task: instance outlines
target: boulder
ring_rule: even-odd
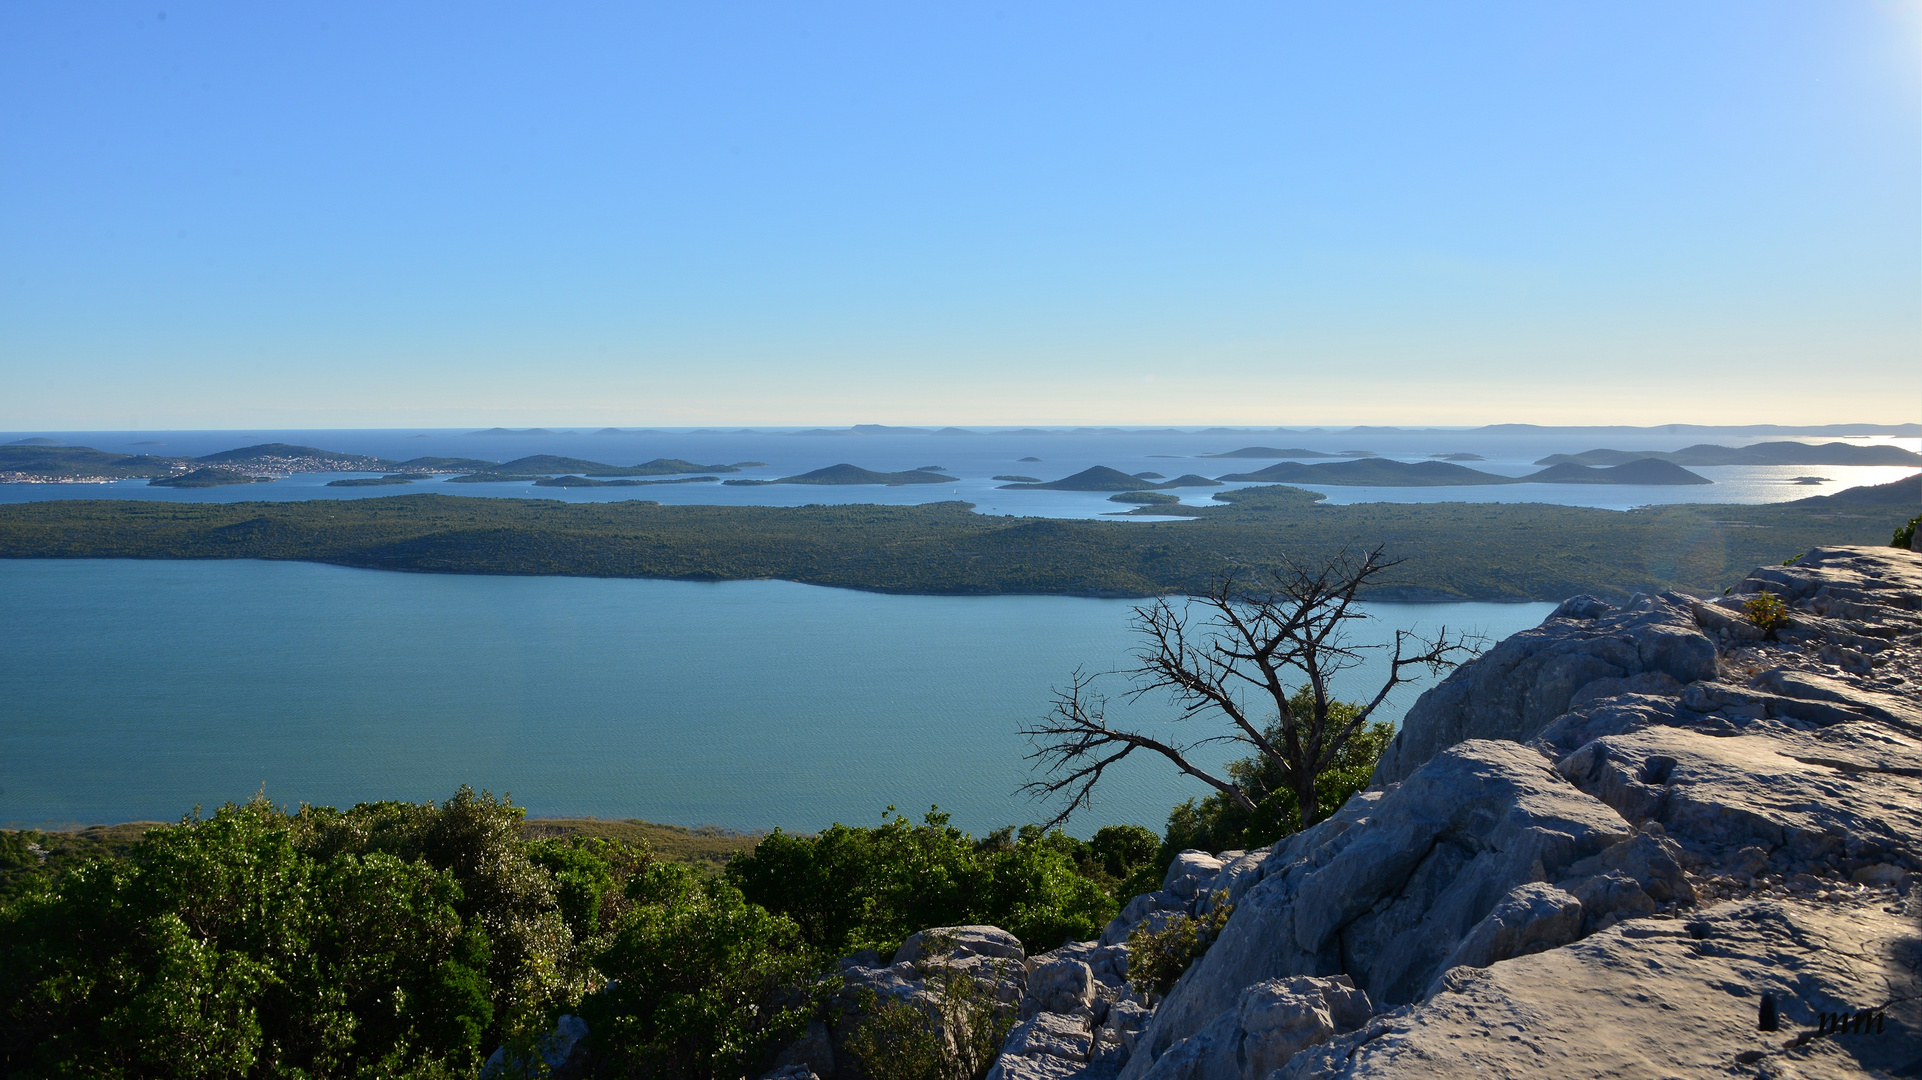
[[[1029,1057],[1050,1055],[1081,1063],[1088,1060],[1091,1041],[1089,1027],[1074,1017],[1044,1012],[1022,1021],[1013,1028],[1003,1046],[1002,1054]]]
[[[993,926],[971,925],[925,929],[910,935],[892,958],[895,964],[977,957],[1021,961],[1025,959],[1025,950],[1019,939],[1009,932]]]
[[[1021,1007],[1021,1016],[1026,1019],[1041,1013],[1061,1013],[1078,1014],[1085,1010],[1092,1016],[1092,1005],[1096,998],[1096,981],[1092,969],[1084,960],[1062,958],[1041,964],[1029,973],[1026,990]]]
[[[1622,693],[1672,693],[1683,685],[1716,676],[1716,645],[1697,625],[1691,598],[1668,593],[1661,597],[1640,597],[1619,610],[1588,596],[1566,602],[1537,628],[1516,634],[1456,670],[1416,701],[1377,767],[1371,785],[1377,787],[1403,779],[1445,747],[1470,739],[1529,741],[1574,705]]]
[[[1343,976],[1328,978],[1302,977],[1262,981],[1244,989],[1234,1006],[1221,1014],[1204,1029],[1168,1049],[1143,1075],[1153,1080],[1262,1080],[1300,1051],[1363,1025],[1373,1013],[1366,995]]]
[[[1440,967],[1443,973],[1459,967],[1483,968],[1495,962],[1558,947],[1578,939],[1584,925],[1584,906],[1578,898],[1545,883],[1531,882],[1516,886],[1464,937]],[[1427,995],[1434,992],[1432,983]]]

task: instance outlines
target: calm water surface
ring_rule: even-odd
[[[1047,815],[1014,791],[1028,776],[1017,726],[1045,711],[1049,690],[1076,668],[1118,667],[1131,648],[1128,601],[1022,596],[973,598],[887,596],[777,582],[724,583],[399,574],[289,562],[0,561],[0,825],[57,825],[171,817],[264,790],[274,801],[345,805],[368,798],[443,798],[463,783],[508,792],[538,815],[584,814],[749,828],[874,822],[889,803],[916,813],[937,802],[974,831]],[[1076,832],[1119,820],[1160,827],[1171,803],[1206,792],[1158,761],[1119,770]],[[1499,638],[1544,618],[1548,604],[1373,605],[1372,634],[1443,624]],[[1142,707],[1141,722],[1166,727],[1165,708]],[[1392,703],[1397,717],[1419,692],[1408,690]]]

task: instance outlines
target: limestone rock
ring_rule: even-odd
[[[1454,672],[1415,703],[1377,768],[1371,787],[1402,780],[1444,747],[1469,739],[1529,740],[1575,704],[1624,692],[1663,693],[1716,675],[1716,645],[1698,628],[1690,598],[1671,594],[1660,597],[1640,597],[1619,610],[1589,596],[1567,601],[1538,627],[1512,636]]]
[[[1584,922],[1584,906],[1578,898],[1545,883],[1531,882],[1516,886],[1466,935],[1440,967],[1443,973],[1458,967],[1482,968],[1496,962],[1568,944],[1580,937]],[[1429,995],[1435,992],[1431,983]]]
[[[1876,904],[1749,901],[1686,920],[1636,920],[1568,946],[1451,976],[1451,986],[1417,1006],[1376,1017],[1360,1030],[1300,1053],[1274,1075],[1274,1080],[1362,1077],[1434,1080],[1438,1077],[1533,1076],[1576,1079],[1628,1077],[1900,1075],[1922,1055],[1922,1023],[1918,1022],[1916,971],[1921,963],[1914,920]],[[1810,1039],[1821,1013],[1859,1010],[1891,1002],[1881,1035]],[[1771,1033],[1757,1030],[1758,1001],[1765,992],[1780,1002],[1782,1031]]]
[[[1077,1013],[1084,1009],[1092,1011],[1096,982],[1092,969],[1085,961],[1063,958],[1037,966],[1029,975],[1020,1013],[1024,1019],[1043,1013]]]
[[[1301,1050],[1362,1026],[1370,1019],[1373,1011],[1365,993],[1355,988],[1345,975],[1328,978],[1301,977],[1260,982],[1244,991],[1236,1012],[1242,1032],[1240,1080],[1262,1080]]]
[[[970,925],[926,929],[911,935],[897,951],[893,959],[894,964],[909,963],[933,959],[945,960],[966,957],[982,957],[1020,961],[1025,959],[1025,950],[1019,939],[1009,932],[993,926]]]
[[[1864,859],[1895,851],[1913,852],[1922,821],[1913,773],[1876,770],[1871,758],[1842,742],[1827,752],[1822,740],[1790,732],[1774,739],[1758,735],[1713,738],[1682,730],[1653,728],[1595,739],[1556,766],[1575,784],[1611,806],[1633,823],[1660,822],[1668,835],[1688,841],[1710,862],[1722,864],[1740,850],[1755,844],[1801,863],[1832,857]],[[1914,754],[1914,746],[1887,735],[1885,745]]]
[[[1617,812],[1567,783],[1538,753],[1514,743],[1476,740],[1445,750],[1393,790],[1357,799],[1328,821],[1279,844],[1265,862],[1262,880],[1248,889],[1214,946],[1186,972],[1159,1008],[1123,1073],[1124,1080],[1144,1076],[1160,1055],[1195,1035],[1235,1004],[1243,988],[1272,978],[1345,973],[1376,1002],[1399,1003],[1418,999],[1465,937],[1518,885],[1560,876],[1569,866],[1632,838],[1633,831]]]
[[[1246,988],[1235,1003],[1201,1031],[1170,1048],[1143,1074],[1153,1080],[1262,1080],[1301,1050],[1358,1027],[1368,1020],[1372,1011],[1366,995],[1355,988],[1344,975],[1331,978],[1300,977],[1262,981]]]

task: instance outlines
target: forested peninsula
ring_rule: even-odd
[[[722,580],[771,579],[908,594],[1034,593],[1132,597],[1201,590],[1226,573],[1286,557],[1313,564],[1340,549],[1380,546],[1407,560],[1373,599],[1555,601],[1583,592],[1612,597],[1674,588],[1716,592],[1758,563],[1776,562],[1817,545],[1888,543],[1891,532],[1914,515],[1919,479],[1774,505],[1667,505],[1624,512],[1547,504],[1458,503],[1322,505],[1319,495],[1287,487],[1241,489],[1190,522],[1123,522],[984,516],[959,501],[907,506],[665,506],[645,501],[587,504],[423,494],[353,500],[195,504],[139,500],[64,500],[0,506],[0,558],[242,558],[296,560],[405,571]]]

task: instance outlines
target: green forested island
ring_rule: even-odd
[[[212,467],[205,467],[178,475],[158,477],[150,480],[148,486],[183,488],[206,488],[269,481],[272,477],[258,477],[231,469]]]
[[[778,484],[841,486],[877,485],[894,486],[956,482],[957,478],[943,473],[931,466],[900,472],[880,472],[845,463],[841,463],[801,474],[769,480],[728,480],[727,484],[741,486]]]
[[[1154,490],[1187,487],[1221,486],[1220,481],[1188,473],[1171,481],[1157,483],[1149,481],[1160,474],[1128,474],[1106,466],[1095,466],[1056,481],[1002,484],[1003,489],[1057,490],[1098,492],[1112,491]]]
[[[333,487],[358,487],[403,485],[411,483],[419,477],[412,475],[392,474],[379,477],[370,477],[350,478],[331,481],[324,486]]]
[[[770,578],[896,593],[939,594],[1041,593],[1135,597],[1198,590],[1235,569],[1287,557],[1313,563],[1343,548],[1383,546],[1407,560],[1377,599],[1555,601],[1583,591],[1615,596],[1673,588],[1718,591],[1749,569],[1824,544],[1882,544],[1912,513],[1922,489],[1912,477],[1892,484],[1770,506],[1682,504],[1618,511],[1547,504],[1450,503],[1323,505],[1316,494],[1281,486],[1225,492],[1188,522],[1128,522],[985,516],[958,502],[903,506],[665,506],[645,501],[569,504],[552,501],[414,494],[369,499],[193,504],[139,500],[62,500],[0,506],[0,558],[261,558],[413,571],[723,580]]]

